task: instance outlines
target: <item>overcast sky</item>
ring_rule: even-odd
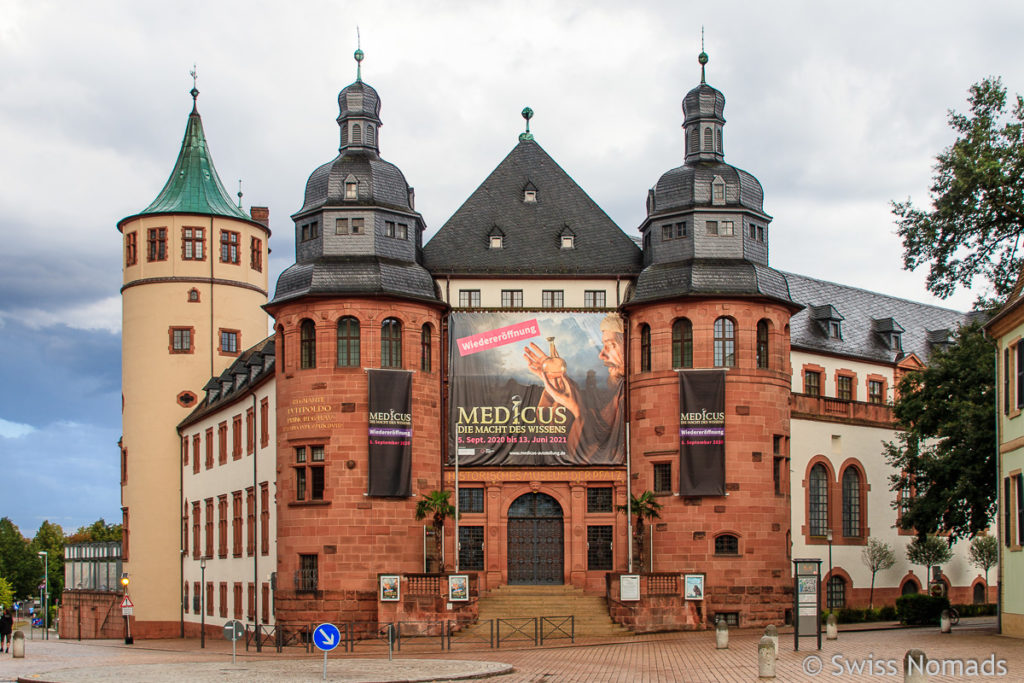
[[[291,213],[300,208],[308,173],[338,153],[337,92],[355,78],[356,25],[362,30],[363,77],[382,98],[381,153],[404,171],[432,235],[516,144],[524,105],[536,111],[531,127],[537,140],[625,232],[634,234],[642,219],[648,187],[683,160],[681,99],[699,80],[700,27],[704,25],[708,82],[726,95],[725,160],[754,174],[763,184],[770,227],[771,264],[777,268],[931,303],[922,273],[904,273],[889,202],[908,198],[927,205],[934,156],[953,141],[946,119],[949,108],[964,110],[968,86],[986,76],[1000,75],[1011,92],[1024,92],[1024,2],[634,2],[451,2],[323,1],[301,2],[181,2],[0,0],[0,386],[1,516],[9,516],[30,537],[45,518],[72,530],[100,517],[119,522],[120,348],[121,218],[142,210],[158,194],[174,164],[191,106],[189,69],[198,64],[199,106],[216,169],[232,195],[243,180],[244,206],[266,205],[271,211],[271,283],[294,258]],[[974,298],[966,291],[942,304],[966,310]]]

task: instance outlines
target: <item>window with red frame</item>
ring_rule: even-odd
[[[262,251],[262,240],[253,236],[251,239],[251,268],[258,272],[262,272],[262,264],[263,260]]]
[[[134,231],[125,234],[125,266],[133,266],[137,264],[137,233]]]
[[[222,230],[220,244],[221,249],[220,260],[222,263],[239,264],[239,233],[232,231]]]
[[[235,491],[232,495],[233,521],[232,520],[233,552],[233,556],[238,557],[242,556],[242,491]]]
[[[147,260],[151,262],[156,261],[164,261],[167,257],[167,229],[162,227],[160,228],[152,228],[148,229],[147,245]]]
[[[205,229],[201,227],[182,227],[182,256],[183,260],[190,260],[201,261],[205,260]]]

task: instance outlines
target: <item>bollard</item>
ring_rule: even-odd
[[[904,683],[927,683],[928,679],[926,668],[927,662],[927,656],[922,650],[916,649],[912,649],[907,651],[904,657]]]
[[[940,616],[940,633],[951,633],[951,624],[950,613],[949,609],[943,609]]]
[[[758,669],[759,679],[774,679],[776,676],[776,647],[771,637],[766,635],[760,639],[758,647]]]
[[[778,628],[774,625],[768,625],[765,629],[764,636],[771,638],[775,649],[776,657],[779,651],[778,636]]]
[[[12,641],[12,658],[25,658],[25,636],[22,630],[17,630],[13,632]]]
[[[716,632],[715,636],[716,644],[716,649],[728,649],[729,632],[727,624],[723,618],[718,618],[716,625]]]
[[[833,613],[830,613],[827,618],[826,623],[826,640],[837,640],[838,634],[837,616]]]

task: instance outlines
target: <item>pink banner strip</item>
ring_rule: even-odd
[[[484,350],[518,342],[540,335],[539,327],[536,319],[528,321],[457,339],[460,356],[464,356]]]

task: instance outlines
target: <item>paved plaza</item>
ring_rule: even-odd
[[[761,631],[734,630],[727,650],[716,650],[714,632],[657,634],[612,642],[580,641],[540,647],[512,647],[493,650],[485,646],[455,643],[452,650],[441,651],[439,640],[407,642],[389,663],[386,647],[377,642],[359,646],[351,653],[331,652],[327,662],[327,680],[364,683],[371,681],[444,681],[487,677],[496,683],[583,682],[652,682],[758,681],[757,646]],[[271,650],[260,653],[240,651],[233,665],[230,642],[210,637],[202,651],[197,640],[138,641],[129,647],[120,641],[26,640],[26,659],[13,659],[5,653],[0,660],[0,679],[65,683],[112,681],[166,682],[197,681],[273,681],[277,683],[323,680],[323,655],[289,647],[281,655]],[[794,652],[792,632],[780,634],[780,653],[777,665],[777,681],[903,681],[902,658],[907,649],[920,648],[931,659],[929,682],[985,680],[1024,681],[1024,642],[996,635],[992,619],[967,620],[951,634],[940,634],[937,628],[841,631],[838,641],[823,640],[821,652],[814,650],[814,639],[802,639],[800,652]]]

